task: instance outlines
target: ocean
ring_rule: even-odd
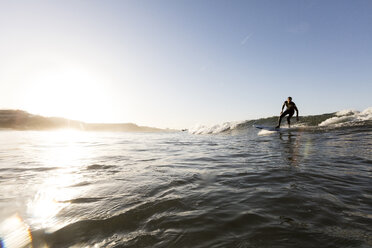
[[[251,126],[255,124],[275,125],[276,118],[269,118],[210,126],[197,126],[185,132],[159,133],[90,132],[68,130],[60,131],[0,131],[0,247],[248,247],[372,247],[372,107],[361,112],[353,111],[342,111],[332,114],[301,117],[300,122],[280,132],[261,131]]]

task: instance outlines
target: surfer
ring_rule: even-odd
[[[276,128],[280,128],[281,122],[283,117],[287,115],[288,115],[287,120],[288,125],[290,128],[290,120],[293,115],[294,115],[294,111],[296,111],[296,116],[297,122],[299,119],[298,114],[299,112],[297,108],[295,103],[292,101],[292,97],[288,97],[287,101],[284,102],[282,106],[282,110],[280,114],[279,121],[278,119],[278,124],[276,127]],[[286,106],[286,109],[283,113],[284,106]]]

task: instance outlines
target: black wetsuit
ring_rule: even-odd
[[[293,115],[294,115],[295,109],[298,112],[297,108],[295,103],[291,101],[292,102],[285,101],[283,105],[283,109],[285,104],[286,108],[286,110],[281,114],[278,121],[278,126],[276,127],[280,127],[281,121],[284,116],[288,115],[287,120],[288,125],[290,125],[290,120]]]

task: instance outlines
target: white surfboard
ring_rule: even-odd
[[[276,128],[271,126],[257,125],[252,125],[256,128],[269,131],[286,131],[290,129],[288,128]]]

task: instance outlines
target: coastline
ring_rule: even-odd
[[[22,110],[0,110],[0,131],[8,131],[12,130],[25,131],[47,131],[65,129],[70,129],[84,131],[99,131],[122,132],[175,132],[179,130],[171,129],[165,129],[153,127],[144,126],[140,126],[136,124],[132,123],[87,123],[80,121],[72,120],[64,118],[58,117],[46,117],[38,115],[34,115]]]

